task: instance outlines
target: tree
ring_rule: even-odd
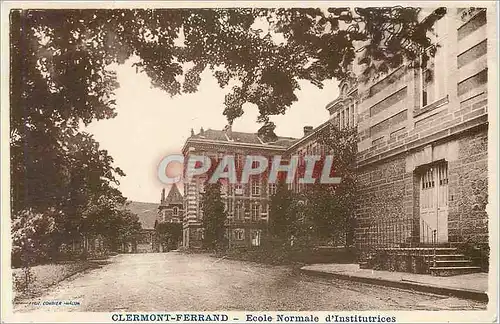
[[[154,85],[174,95],[196,91],[201,79],[200,74],[209,67],[222,87],[228,86],[230,80],[237,80],[240,84],[233,87],[226,97],[224,114],[231,121],[243,114],[242,105],[247,102],[257,105],[260,112],[259,122],[267,122],[268,116],[283,113],[297,98],[294,93],[300,88],[297,80],[307,80],[321,88],[324,80],[345,77],[357,51],[361,52],[366,75],[384,71],[407,60],[414,62],[422,56],[432,55],[428,48],[434,46],[427,36],[435,22],[446,13],[446,8],[437,8],[426,20],[418,21],[419,8],[397,6],[376,8],[261,8],[199,9],[33,10],[13,11],[11,15],[12,71],[16,72],[11,81],[13,90],[13,130],[18,133],[24,127],[19,122],[25,105],[43,107],[44,114],[37,113],[32,117],[49,118],[74,125],[80,120],[87,124],[94,119],[114,117],[113,92],[117,87],[115,74],[108,69],[110,63],[122,63],[133,55],[138,57],[137,69],[146,72]],[[30,103],[29,97],[41,99],[39,103]],[[192,67],[185,71],[182,66],[187,62]],[[184,74],[184,83],[178,80]],[[28,97],[21,95],[28,92]]]
[[[353,244],[354,227],[357,198],[356,173],[357,133],[355,129],[350,129],[340,130],[331,123],[322,133],[319,139],[319,143],[325,146],[333,158],[333,162],[334,174],[342,179],[340,184],[333,185],[323,184],[317,184],[313,186],[309,186],[305,194],[306,198],[306,211],[308,219],[312,220],[313,225],[318,236],[329,239],[334,242],[340,243],[344,243],[349,246]]]
[[[285,181],[279,181],[277,185],[276,192],[275,194],[271,196],[269,214],[270,214],[269,223],[269,232],[271,236],[278,239],[282,242],[289,242],[294,234],[296,234],[297,222],[297,209],[295,208],[294,197],[291,191],[289,190]]]
[[[213,184],[209,183],[205,184],[205,192],[202,197],[203,222],[202,220],[204,232],[203,244],[205,248],[212,249],[212,250],[223,247],[225,243],[225,222],[227,218],[227,215],[224,204],[221,198],[221,184],[217,182]]]
[[[103,235],[111,239],[113,250],[117,251],[116,250],[118,246],[123,246],[124,244],[131,243],[135,242],[141,234],[142,227],[139,221],[139,217],[135,214],[128,210],[117,210],[116,213],[116,226],[112,226],[107,227],[111,230],[116,230],[116,233],[107,232]]]
[[[235,83],[226,95],[224,114],[230,123],[243,114],[243,104],[248,103],[256,105],[260,112],[258,121],[264,124],[260,132],[272,140],[274,127],[268,116],[284,113],[295,102],[300,80],[306,80],[321,88],[324,80],[345,78],[358,49],[367,79],[405,61],[416,62],[434,52],[428,34],[436,20],[445,14],[446,8],[438,8],[426,20],[418,21],[419,8],[394,7],[390,8],[245,8],[217,9],[12,10],[10,16],[10,130],[12,217],[28,210],[38,213],[47,213],[52,209],[57,211],[56,225],[64,241],[74,236],[82,222],[81,216],[96,197],[111,193],[107,188],[124,173],[113,165],[112,158],[87,134],[81,132],[80,125],[116,116],[114,92],[117,88],[116,75],[110,67],[113,63],[123,64],[128,58],[137,57],[136,68],[150,76],[152,85],[175,95],[197,91],[202,71],[210,69],[222,88]]]
[[[155,228],[157,238],[159,244],[168,248],[169,249],[178,247],[177,246],[182,237],[182,224],[180,223],[162,222],[157,224]]]
[[[43,261],[47,261],[53,248],[54,240],[56,212],[52,210],[52,213],[47,212],[43,214],[27,210],[21,213],[16,214],[12,224],[12,266],[20,266],[29,267],[35,264]]]

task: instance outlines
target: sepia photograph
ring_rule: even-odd
[[[496,2],[253,2],[14,2],[2,2],[2,322],[246,322],[356,323],[497,321],[498,195],[497,127],[498,15]]]

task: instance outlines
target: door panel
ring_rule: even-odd
[[[448,242],[448,172],[446,163],[441,163],[428,168],[421,174],[420,189],[420,242],[427,243],[433,243],[435,239],[439,243],[443,243]],[[434,239],[434,230],[437,236]]]
[[[438,200],[437,208],[438,230],[438,234],[437,241],[440,243],[448,242],[448,171],[447,164],[442,164],[438,166],[437,180]]]
[[[434,168],[429,168],[421,175],[420,194],[420,241],[424,243],[433,243],[433,231],[437,229],[436,202],[436,189],[434,177]]]

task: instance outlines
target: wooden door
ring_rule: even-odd
[[[448,172],[446,163],[439,163],[428,168],[421,174],[420,189],[420,241],[424,243],[434,243],[432,242],[443,243],[448,242]]]
[[[436,169],[437,171],[437,180],[436,184],[437,194],[437,242],[442,243],[448,242],[448,167],[447,163],[443,163],[438,165]]]

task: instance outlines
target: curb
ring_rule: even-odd
[[[407,281],[395,281],[376,278],[361,277],[345,274],[324,272],[322,271],[306,269],[300,269],[301,273],[308,275],[327,278],[332,278],[372,284],[383,286],[423,292],[468,299],[479,301],[488,302],[488,293],[475,290],[450,288],[450,287],[435,286],[431,285]]]

